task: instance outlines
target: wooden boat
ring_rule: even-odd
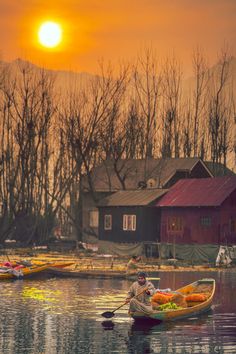
[[[52,274],[57,276],[66,277],[70,277],[87,278],[85,277],[92,278],[110,278],[125,279],[130,276],[125,273],[126,272],[121,272],[109,270],[105,271],[97,270],[87,270],[89,271],[84,270],[84,271],[69,269],[55,267],[51,267],[47,270]]]
[[[45,264],[40,266],[36,265],[33,265],[29,267],[25,267],[18,269],[17,270],[13,268],[14,269],[0,269],[0,280],[15,279],[22,279],[27,278],[34,275],[42,272],[46,270],[50,265],[49,264]]]
[[[103,270],[105,271],[99,270],[79,270],[67,269],[63,268],[61,269],[53,267],[50,267],[47,271],[56,276],[63,277],[87,278],[96,278],[109,279],[113,278],[118,279],[136,280],[137,276],[137,273],[133,274],[130,274],[123,271]],[[147,279],[154,280],[158,280],[161,278],[149,278]]]
[[[49,265],[48,270],[53,269],[59,269],[69,267],[75,264],[74,262],[62,261],[51,261],[47,263],[46,263],[42,261],[39,261],[35,260],[37,261],[32,261],[32,264],[37,265],[42,265],[47,264]]]
[[[56,261],[54,262],[49,266],[57,269],[65,268],[71,266],[75,264],[74,262],[68,262],[60,261]]]
[[[58,268],[63,268],[71,266],[75,264],[75,262],[63,261],[53,261],[47,262],[40,260],[36,260],[32,259],[34,260],[23,260],[8,262],[4,262],[0,263],[0,267],[3,267],[8,265],[12,267],[15,267],[21,265],[25,267],[49,265],[49,267]]]
[[[158,322],[167,321],[172,321],[194,316],[198,316],[200,314],[210,310],[212,304],[213,298],[215,291],[215,279],[202,279],[195,282],[180,288],[176,290],[173,294],[180,294],[184,296],[186,300],[191,298],[197,297],[193,294],[205,294],[205,301],[187,301],[187,307],[180,308],[176,309],[161,310],[155,309],[151,309],[148,311],[143,310],[139,310],[142,308],[137,307],[137,310],[129,311],[129,315],[136,320],[143,320],[160,321]]]

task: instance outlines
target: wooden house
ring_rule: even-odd
[[[160,211],[154,206],[157,200],[168,191],[165,189],[155,189],[151,190],[120,191],[100,201],[98,205],[99,211],[99,240],[123,243],[140,243],[149,241],[158,242],[160,237]]]
[[[123,190],[127,191],[145,189],[145,190],[162,189],[168,189],[180,179],[187,178],[201,178],[214,177],[211,171],[200,158],[178,158],[152,159],[148,159],[132,159],[113,161],[115,160],[106,160],[98,166],[91,172],[90,176],[83,179],[81,191],[82,195],[81,202],[81,208],[82,218],[81,227],[83,231],[83,240],[89,242],[95,240],[93,237],[98,238],[99,218],[97,205],[99,205],[100,200],[117,192]]]
[[[198,179],[187,179],[178,181],[156,204],[157,209],[161,211],[161,225],[160,238],[162,243],[191,244],[208,244],[229,245],[236,244],[236,175],[233,176]]]

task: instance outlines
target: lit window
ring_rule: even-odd
[[[89,211],[89,226],[92,227],[98,227],[98,210],[92,210],[94,211]]]
[[[210,227],[211,225],[211,217],[204,217],[206,216],[200,218],[200,222],[201,226],[206,227]]]
[[[123,230],[128,231],[135,231],[136,229],[136,215],[123,215]]]
[[[168,232],[178,232],[183,231],[183,221],[181,217],[169,217],[168,219],[167,226]]]
[[[112,228],[112,215],[104,215],[104,229],[107,230],[111,230]]]

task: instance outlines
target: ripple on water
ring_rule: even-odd
[[[234,276],[220,277],[216,273],[217,287],[215,305],[212,311],[202,316],[171,323],[138,325],[127,315],[127,305],[115,312],[115,316],[107,323],[100,313],[106,311],[111,311],[123,303],[130,283],[124,281],[85,279],[50,279],[46,281],[33,280],[29,281],[4,282],[0,284],[1,292],[0,333],[1,337],[0,348],[0,354],[10,353],[15,354],[21,353],[28,354],[42,353],[47,354],[108,354],[117,353],[121,354],[166,353],[236,353],[236,313],[230,309],[236,306],[236,299],[231,295],[236,293],[236,280]],[[188,283],[195,280],[196,273],[187,274],[175,273],[173,280],[178,288],[178,284]],[[224,292],[229,288],[231,292]],[[171,273],[168,278],[171,282]]]

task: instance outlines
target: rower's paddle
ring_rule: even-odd
[[[125,302],[121,305],[112,311],[107,311],[101,314],[102,316],[106,318],[110,318],[114,317],[115,313],[115,311],[116,311],[128,303],[130,301],[127,301]],[[147,290],[148,290],[148,287],[145,287],[142,291],[137,294],[136,296],[132,297],[133,298],[131,299],[136,298]]]

